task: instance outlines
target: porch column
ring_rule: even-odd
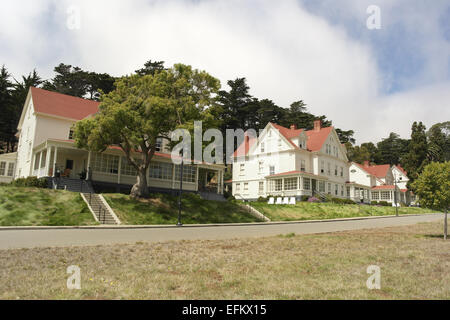
[[[45,167],[45,176],[48,176],[49,175],[50,163],[51,151],[51,147],[49,146],[47,146],[46,162]]]
[[[199,167],[197,164],[196,169],[196,184],[195,188],[197,189],[195,189],[198,193],[199,188],[198,190],[199,174]]]
[[[172,189],[175,189],[175,164],[172,164]],[[198,190],[198,185],[197,187],[197,192]],[[198,167],[197,170],[198,172]]]
[[[89,151],[88,154],[87,169],[86,180],[89,180],[91,175],[91,151]]]
[[[118,171],[118,178],[117,183],[120,184],[121,184],[121,168],[122,160],[122,156],[119,156]]]
[[[53,177],[56,177],[56,172],[57,162],[58,148],[56,145],[54,148],[54,153],[53,170]]]

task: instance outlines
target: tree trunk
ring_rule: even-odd
[[[147,169],[141,168],[140,169],[138,173],[136,185],[133,185],[130,195],[133,199],[147,198],[149,197],[149,193],[147,183]]]
[[[445,209],[444,227],[444,240],[447,240],[447,211],[449,210]]]

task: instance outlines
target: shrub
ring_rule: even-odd
[[[260,196],[257,201],[260,202],[266,202],[269,200],[267,198]]]
[[[229,201],[234,201],[237,199],[235,197],[231,195],[232,196],[230,196],[226,199]]]
[[[26,178],[20,178],[13,180],[10,184],[11,186],[20,187],[31,187],[44,188],[48,188],[48,182],[47,178],[28,177]]]
[[[331,198],[331,202],[338,204],[355,204],[355,202],[349,199],[343,198],[333,198],[335,197]]]
[[[373,200],[371,201],[371,205],[376,205],[379,203],[377,201]]]
[[[301,201],[304,201],[305,202],[309,200],[309,196],[305,195],[302,195],[301,197]]]
[[[317,198],[315,197],[314,197],[309,197],[308,200],[308,202],[313,202],[316,203],[321,201]]]
[[[391,204],[389,202],[385,201],[380,201],[379,200],[378,205],[385,206],[391,206]]]

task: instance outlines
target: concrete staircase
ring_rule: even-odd
[[[82,193],[82,197],[87,204],[91,212],[99,223],[109,225],[113,225],[120,224],[120,221],[106,202],[101,195],[93,193]]]

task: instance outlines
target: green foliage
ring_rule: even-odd
[[[420,122],[414,122],[412,126],[411,143],[410,141],[409,151],[402,163],[404,168],[408,173],[408,186],[414,190],[412,183],[416,180],[428,162],[427,157],[428,151],[427,140],[425,130],[425,126]]]
[[[332,203],[341,204],[355,204],[355,202],[349,199],[343,198],[337,198],[333,197],[332,199],[331,197],[331,201]]]
[[[149,199],[141,200],[137,200],[133,199],[129,196],[120,194],[106,194],[105,197],[121,221],[125,224],[176,224],[178,216],[178,196],[173,196],[166,194],[151,194]],[[184,193],[182,199],[182,223],[187,224],[212,223],[227,223],[254,222],[259,221],[248,213],[246,209],[231,200],[227,201],[212,201],[202,199],[199,195],[192,193]]]
[[[392,206],[389,202],[385,201],[380,201],[376,204],[378,205],[383,206]]]
[[[421,206],[441,210],[445,210],[449,208],[450,204],[450,161],[442,163],[433,162],[424,167],[423,171],[412,184],[416,194],[419,198]]]
[[[31,177],[21,178],[16,179],[11,182],[10,185],[16,187],[29,187],[44,188],[48,188],[48,182],[47,178],[39,178],[32,176]]]
[[[449,161],[448,157],[450,150],[450,136],[446,136],[441,127],[441,124],[434,124],[430,129],[427,134],[428,138],[428,160],[432,162],[440,162]]]

